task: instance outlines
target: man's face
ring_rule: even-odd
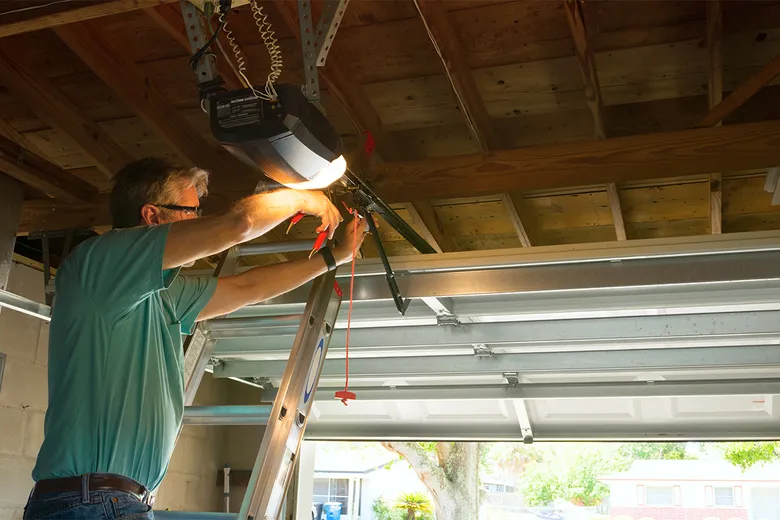
[[[145,225],[156,225],[170,223],[198,218],[199,204],[199,200],[196,187],[192,185],[188,185],[182,188],[175,204],[167,204],[163,205],[147,204],[142,208],[141,214]],[[191,267],[196,262],[191,262],[182,267]],[[178,206],[178,208],[172,208],[169,206]]]

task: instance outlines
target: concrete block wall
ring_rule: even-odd
[[[178,511],[203,511],[218,512],[223,510],[222,488],[216,485],[217,474],[226,462],[228,431],[229,427],[211,426],[184,426],[170,462],[167,474],[157,493],[155,509],[168,509]],[[213,379],[210,374],[205,374],[193,404],[203,406],[228,404],[229,386],[239,384],[226,379]]]
[[[7,310],[0,310],[0,353],[6,354],[6,362],[0,389],[0,520],[16,520],[22,518],[23,510],[33,483],[31,474],[43,437],[43,427],[48,398],[47,387],[48,335],[49,325],[42,320]],[[13,263],[7,290],[40,302],[44,301],[44,286],[42,273],[20,264]]]

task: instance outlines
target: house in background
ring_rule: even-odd
[[[391,504],[400,494],[421,491],[427,494],[427,490],[409,464],[394,454],[379,448],[375,450],[349,447],[349,443],[317,443],[314,462],[314,473],[313,502],[342,502],[342,520],[375,520],[371,505],[382,496]]]
[[[780,520],[780,465],[769,465],[753,468],[745,472],[727,462],[720,461],[690,460],[676,461],[663,460],[659,461],[635,461],[629,471],[598,478],[610,487],[610,515],[613,520]]]

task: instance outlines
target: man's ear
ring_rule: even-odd
[[[145,204],[141,209],[141,219],[143,225],[157,225],[161,223],[161,216],[160,209],[153,205],[149,204]]]

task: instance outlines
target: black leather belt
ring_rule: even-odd
[[[88,480],[88,491],[118,491],[127,493],[133,496],[142,502],[146,502],[149,497],[149,491],[142,485],[129,478],[116,475],[96,474],[91,474],[87,476]],[[76,492],[81,493],[83,490],[83,477],[80,476],[52,479],[47,479],[39,481],[35,484],[32,494],[32,498],[39,498],[42,494]]]

